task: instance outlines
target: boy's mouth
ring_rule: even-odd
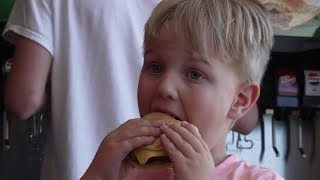
[[[176,116],[169,114],[171,117],[175,119],[180,121],[180,119]]]
[[[153,107],[152,112],[159,112],[167,114],[171,117],[179,121],[182,121],[180,117],[179,119],[179,116],[167,109],[161,108],[154,108]]]

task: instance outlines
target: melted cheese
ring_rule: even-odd
[[[133,151],[133,152],[137,159],[139,163],[139,164],[144,165],[145,165],[148,160],[153,157],[157,157],[168,156],[168,155],[165,151],[159,150],[147,150],[142,148],[138,148]]]

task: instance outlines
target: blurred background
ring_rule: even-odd
[[[255,164],[260,164],[276,171],[287,179],[294,180],[306,179],[315,180],[320,178],[320,102],[320,19],[317,15],[319,8],[309,12],[315,13],[308,19],[302,19],[297,23],[283,23],[276,16],[281,11],[274,8],[269,11],[278,12],[274,16],[275,45],[272,52],[271,60],[262,84],[262,92],[258,103],[259,111],[259,119],[256,127],[251,134],[245,136],[232,131],[228,134],[226,150],[230,153],[238,154],[241,158]],[[14,47],[0,37],[0,179],[9,180],[31,179],[35,180],[39,179],[45,144],[46,131],[50,123],[50,112],[44,112],[37,114],[25,121],[18,121],[7,112],[3,102],[6,76],[10,71]],[[0,0],[0,34],[3,29],[9,16],[14,0]],[[292,19],[299,18],[303,11],[297,10],[291,13]],[[272,3],[281,1],[261,0],[268,7]]]

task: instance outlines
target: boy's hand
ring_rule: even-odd
[[[130,120],[120,126],[105,137],[98,150],[93,161],[85,174],[81,179],[83,180],[88,179],[101,179],[116,180],[120,179],[125,176],[130,168],[133,168],[129,164],[125,159],[129,152],[136,148],[141,146],[146,145],[152,144],[156,137],[160,136],[161,132],[160,127],[165,123],[162,121],[153,121],[138,119],[133,119],[135,120]]]
[[[186,122],[182,122],[181,126],[177,125],[172,125],[169,127],[161,126],[161,130],[164,134],[161,135],[161,138],[163,145],[167,151],[171,160],[172,160],[175,180],[193,180],[197,179],[206,180],[212,180],[214,177],[214,171],[215,167],[213,159],[210,150],[207,145],[204,141],[199,132],[197,128],[193,125]]]

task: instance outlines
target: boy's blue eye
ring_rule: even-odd
[[[154,73],[160,73],[161,71],[161,66],[158,64],[152,64],[151,67],[151,71]]]
[[[187,77],[193,80],[197,80],[204,77],[203,76],[200,72],[199,72],[194,70],[192,71],[191,71],[187,73]]]

